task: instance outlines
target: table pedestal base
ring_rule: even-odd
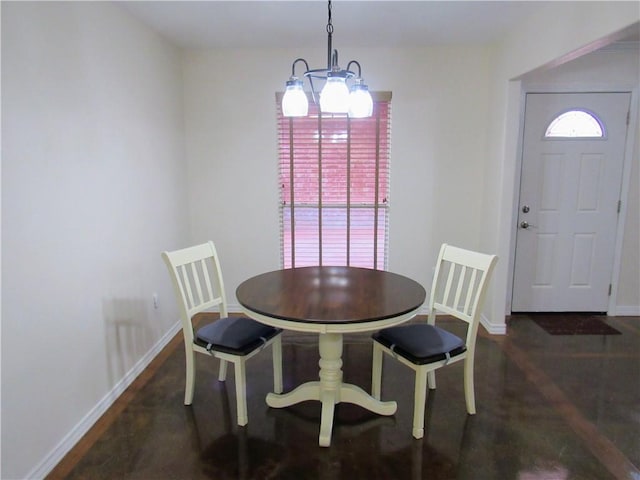
[[[320,369],[320,381],[309,382],[301,385],[290,392],[283,394],[269,393],[266,398],[266,403],[273,408],[281,408],[293,405],[304,401],[313,400],[322,402],[321,424],[320,428],[319,441],[319,446],[330,446],[335,405],[342,402],[355,404],[375,413],[388,416],[396,413],[397,405],[395,401],[382,402],[372,397],[360,387],[342,382],[342,361],[343,337],[341,333],[325,333],[319,335]]]

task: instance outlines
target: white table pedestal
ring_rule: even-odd
[[[341,402],[356,404],[377,414],[389,416],[395,414],[398,404],[394,401],[387,401],[383,402],[374,398],[358,386],[342,382],[342,365],[343,333],[319,333],[320,370],[319,375],[320,381],[309,382],[301,385],[289,392],[282,394],[269,393],[266,398],[266,403],[273,408],[281,408],[293,405],[308,400],[314,400],[322,402],[321,424],[319,438],[319,446],[330,446],[333,424],[335,405]]]

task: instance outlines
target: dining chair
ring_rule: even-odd
[[[474,387],[474,357],[477,332],[484,299],[491,274],[498,257],[442,244],[434,273],[428,308],[428,317],[426,322],[404,325],[383,329],[373,334],[372,396],[379,400],[381,391],[383,352],[395,358],[415,371],[414,411],[413,420],[413,436],[418,439],[423,437],[426,394],[427,384],[430,389],[436,389],[435,370],[458,361],[464,360],[464,387],[467,413],[476,414]],[[466,322],[466,335],[465,339],[435,325],[437,311]]]
[[[248,423],[246,396],[246,361],[268,346],[272,345],[274,385],[274,392],[282,393],[282,364],[281,329],[265,325],[247,317],[229,317],[220,262],[213,241],[171,252],[165,251],[161,253],[169,272],[179,307],[184,336],[186,360],[185,405],[192,405],[195,385],[195,368],[196,352],[220,359],[218,381],[226,381],[227,362],[234,363],[237,410],[237,422],[241,427]],[[194,330],[194,315],[219,309],[219,318]]]

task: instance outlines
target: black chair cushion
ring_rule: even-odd
[[[198,329],[196,333],[195,343],[206,348],[213,350],[242,356],[250,353],[261,346],[267,341],[283,330],[262,324],[249,318],[243,317],[225,317],[217,320]]]
[[[462,339],[451,333],[438,327],[426,324],[415,324],[384,329],[372,335],[373,339],[413,363],[419,365],[433,363],[446,359],[448,352],[450,357],[454,357],[466,351],[466,345]]]

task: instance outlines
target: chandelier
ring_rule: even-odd
[[[331,12],[332,6],[328,0],[328,22],[326,28],[328,37],[327,58],[327,68],[310,69],[307,61],[303,58],[298,58],[293,62],[291,76],[286,83],[286,88],[282,100],[282,109],[284,117],[299,117],[308,115],[308,101],[307,96],[303,89],[303,81],[295,76],[295,68],[297,63],[304,63],[306,70],[303,76],[309,80],[313,100],[316,104],[316,91],[313,84],[313,79],[324,79],[325,83],[320,93],[319,104],[322,113],[347,114],[352,118],[362,118],[371,116],[373,109],[373,101],[367,86],[361,76],[361,65],[355,60],[351,60],[344,71],[338,64],[338,50],[332,50],[332,39],[333,29]],[[350,69],[353,64],[357,67],[357,74]],[[350,89],[347,85],[347,80],[353,81]]]

